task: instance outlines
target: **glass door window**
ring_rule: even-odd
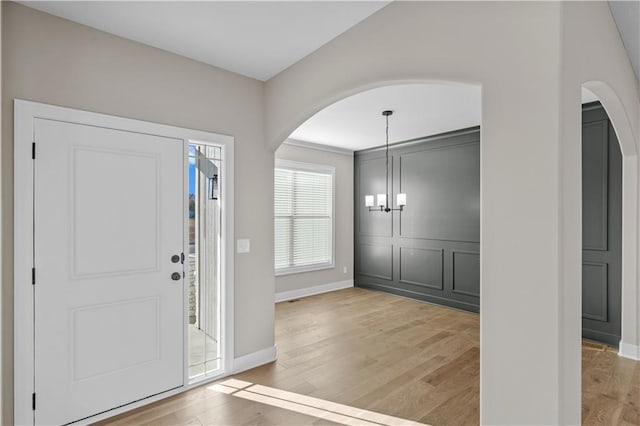
[[[220,326],[220,259],[221,213],[220,209],[221,191],[220,179],[222,163],[220,147],[201,144],[189,144],[189,210],[188,214],[189,250],[187,258],[188,283],[189,373],[189,379],[192,380],[218,373],[221,367]]]

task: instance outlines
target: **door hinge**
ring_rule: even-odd
[[[36,271],[35,267],[33,268],[32,269],[32,285],[35,285],[36,281]]]
[[[32,144],[32,159],[35,159],[36,157],[36,144],[34,141]]]
[[[32,393],[32,410],[36,411],[36,393]]]

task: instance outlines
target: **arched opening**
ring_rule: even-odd
[[[363,90],[331,104],[304,121],[276,151],[275,203],[276,301],[284,301],[276,305],[276,345],[288,368],[300,370],[296,378],[283,385],[286,390],[388,415],[434,424],[479,423],[480,319],[480,150],[481,88],[475,85],[396,82]],[[314,271],[278,270],[278,262],[295,257],[286,241],[297,242],[307,250],[312,244],[304,233],[316,243],[326,241],[319,236],[322,226],[297,222],[289,210],[296,194],[286,198],[284,188],[293,179],[288,171],[300,170],[320,173],[325,166],[334,167],[335,209],[335,258],[330,261],[333,266]],[[384,212],[366,205],[365,196],[384,194],[392,211]],[[389,119],[389,171],[387,176],[384,110],[394,110]],[[401,211],[397,210],[397,193],[406,193],[406,203]],[[305,195],[301,193],[298,200],[303,204]],[[345,254],[353,259],[339,258]]]
[[[637,193],[638,189],[637,152],[634,136],[623,106],[614,91],[604,82],[590,81],[583,84],[583,97],[591,102],[582,105],[582,216],[583,220],[582,283],[582,337],[591,341],[583,343],[582,390],[583,422],[589,422],[597,418],[599,422],[618,423],[630,416],[630,410],[626,392],[620,391],[618,397],[609,400],[610,408],[602,412],[599,403],[608,391],[604,389],[605,383],[615,382],[621,390],[632,380],[631,375],[624,372],[634,367],[634,361],[625,358],[637,359],[638,316],[637,279]]]
[[[638,214],[638,155],[633,132],[629,119],[619,98],[609,85],[600,81],[588,81],[583,84],[583,88],[592,93],[602,105],[615,132],[622,157],[622,209],[621,213],[622,231],[622,256],[621,263],[622,267],[621,288],[621,324],[620,355],[638,359],[637,347],[640,335],[638,328],[639,324],[639,297],[637,277],[638,242],[638,226],[637,222]]]
[[[635,222],[637,208],[635,199],[637,186],[637,175],[636,154],[631,131],[628,121],[620,122],[625,119],[624,110],[619,102],[615,103],[610,97],[611,90],[602,92],[607,87],[599,83],[593,85],[588,83],[584,86],[590,89],[596,85],[592,91],[596,93],[607,111],[611,117],[611,121],[622,146],[623,164],[623,185],[625,186],[622,212],[623,220],[623,260],[622,264],[623,290],[623,305],[622,310],[627,312],[632,317],[636,315],[637,295],[635,276],[637,245],[635,238],[637,226]],[[622,331],[621,354],[624,355],[625,339],[633,342],[637,322],[622,320]],[[376,87],[384,87],[389,83],[378,83],[364,86],[344,93],[339,99],[344,99],[354,94]],[[309,117],[298,117],[285,133],[294,130],[300,124],[305,122]],[[323,109],[316,105],[313,109],[314,114]],[[337,101],[333,98],[321,107]],[[481,293],[482,295],[483,284],[481,284]],[[401,82],[392,82],[396,85]],[[356,203],[361,201],[356,198]]]

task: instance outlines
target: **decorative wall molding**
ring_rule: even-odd
[[[313,286],[295,290],[280,292],[275,294],[275,303],[319,294],[353,287],[354,285],[353,278],[348,280],[314,286]]]
[[[587,283],[599,285],[599,291],[590,287],[586,287],[590,297],[597,297],[600,303],[599,312],[586,312],[583,302],[582,317],[606,323],[608,319],[608,263],[583,261],[582,267],[583,271],[583,301],[585,296],[584,289]],[[597,277],[600,279],[594,282],[587,279],[594,278]],[[587,268],[593,269],[587,273]]]
[[[480,298],[479,272],[480,254],[479,252],[470,251],[462,250],[452,250],[452,292],[464,295]],[[478,263],[477,282],[477,291],[471,291],[475,286],[472,279],[472,284],[467,283],[467,289],[465,290],[457,288],[456,284],[461,281],[458,281],[460,273],[456,274],[457,262],[459,266],[461,261],[456,262],[456,255],[459,255],[458,260],[466,256],[472,256],[476,258]]]
[[[401,283],[431,288],[437,290],[444,290],[444,250],[440,248],[427,248],[405,247],[399,247],[399,277],[398,281]],[[436,270],[440,273],[434,274],[433,278],[437,275],[437,281],[430,281],[421,280],[420,277],[411,278],[407,278],[413,270],[409,273],[403,272],[403,267],[408,256],[402,256],[405,251],[410,255],[414,255],[418,252],[425,252],[423,253],[434,252],[439,255]],[[427,257],[423,257],[421,264],[427,268],[436,266],[432,263],[430,264]]]
[[[277,360],[277,349],[275,345],[237,358],[233,359],[232,374],[236,374]]]
[[[397,146],[408,147],[426,142],[432,142],[439,141],[443,139],[447,139],[454,136],[475,135],[473,134],[479,133],[480,126],[473,126],[471,127],[442,133],[398,142],[388,144],[390,149]],[[385,150],[385,145],[359,150],[358,153],[368,153]]]
[[[383,243],[364,243],[358,244],[357,269],[357,274],[376,278],[389,281],[393,281],[393,269],[394,245]],[[369,252],[365,251],[365,247],[369,247]]]
[[[601,191],[599,203],[599,223],[598,229],[600,230],[598,241],[588,241],[594,237],[592,233],[583,234],[583,250],[608,251],[608,235],[609,227],[608,223],[609,205],[609,138],[608,136],[609,122],[606,118],[598,121],[593,121],[583,124],[583,134],[586,133],[586,129],[590,127],[600,128],[601,137],[599,141],[601,143],[599,161],[600,162],[599,177]],[[592,168],[588,176],[595,177],[597,172],[596,168]],[[583,137],[583,145],[590,139]],[[594,214],[597,210],[593,209]],[[594,225],[593,229],[597,229]]]
[[[326,145],[305,141],[294,139],[289,138],[284,141],[284,144],[289,145],[329,152],[350,156],[353,156],[354,152],[355,151],[344,148],[334,146]]]

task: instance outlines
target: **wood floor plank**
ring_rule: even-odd
[[[371,411],[434,425],[470,425],[479,423],[479,319],[478,315],[360,288],[353,288],[277,304],[275,314],[278,361],[234,376],[240,380]],[[99,424],[203,425],[331,425],[330,417],[318,418],[262,403],[212,391],[203,386],[111,419]],[[619,357],[611,348],[592,342],[584,342],[582,351],[583,423],[589,425],[615,425],[640,426],[640,363]]]

